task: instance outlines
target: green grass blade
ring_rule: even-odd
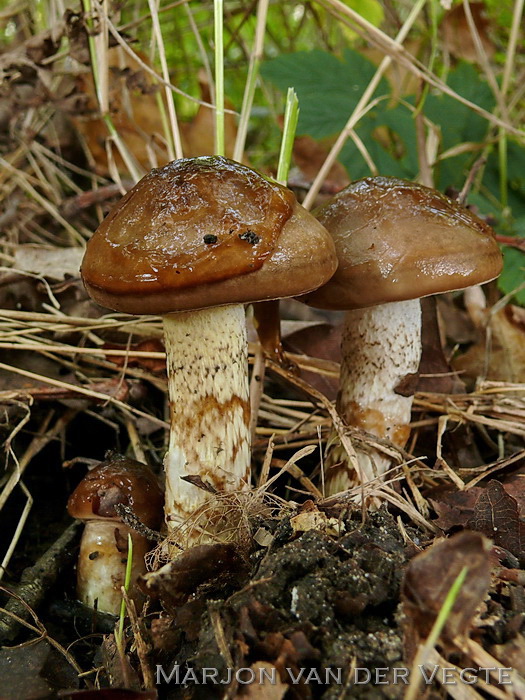
[[[424,664],[426,658],[428,654],[435,646],[445,625],[468,573],[468,567],[464,566],[461,570],[451,586],[433,625],[429,635],[423,647],[420,648],[415,657],[412,667],[412,671],[410,675],[412,680],[405,696],[405,700],[415,700],[418,696],[421,677],[415,673],[418,666]]]
[[[277,181],[281,184],[286,185],[290,166],[299,113],[298,99],[294,89],[290,86],[287,93],[286,105],[282,138],[279,159],[277,175]]]
[[[128,532],[128,551],[125,575],[124,586],[126,593],[129,591],[131,580],[133,561],[133,543],[131,535]],[[123,597],[121,603],[118,627],[118,633],[116,629],[115,634],[117,643],[120,647],[122,645],[124,629],[124,624],[126,612],[126,604]]]

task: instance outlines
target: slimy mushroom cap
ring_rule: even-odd
[[[325,282],[333,273],[337,265],[333,243],[321,224],[298,203],[290,190],[268,180],[248,167],[222,157],[216,156],[177,160],[146,175],[119,203],[99,227],[88,244],[82,267],[82,275],[89,294],[104,307],[135,314],[163,314],[235,303],[245,303],[302,294]]]
[[[342,310],[362,308],[391,302],[408,300],[464,288],[489,281],[498,276],[502,268],[502,257],[491,228],[473,213],[435,190],[401,179],[390,177],[370,177],[352,183],[314,213],[322,224],[330,231],[335,243],[340,266],[328,283],[300,299],[315,307]]]
[[[68,512],[72,517],[87,521],[94,520],[121,520],[115,509],[116,504],[128,505],[135,515],[146,525],[151,528],[159,527],[162,517],[163,495],[157,480],[150,468],[140,462],[124,457],[118,456],[100,463],[86,475],[71,495],[68,502]]]

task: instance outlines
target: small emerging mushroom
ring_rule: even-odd
[[[501,272],[502,258],[491,228],[471,212],[433,189],[392,177],[371,177],[355,182],[340,192],[314,213],[331,234],[336,245],[339,267],[328,283],[300,300],[321,309],[346,310],[342,341],[342,358],[338,409],[347,424],[386,439],[402,448],[408,439],[413,396],[397,394],[396,388],[406,376],[417,373],[421,352],[421,297],[457,290],[492,280]],[[333,494],[355,485],[356,477],[342,452],[333,451],[329,458],[327,477],[327,492]],[[364,483],[384,473],[391,466],[388,458],[375,452],[368,454],[359,451],[358,458]]]
[[[128,552],[128,534],[131,536],[133,546],[132,583],[146,571],[145,556],[149,549],[148,538],[125,525],[115,509],[116,504],[128,506],[136,517],[148,528],[158,528],[161,522],[163,495],[156,478],[150,468],[139,462],[123,457],[113,457],[89,471],[69,498],[68,511],[71,516],[85,522],[85,528],[82,536],[77,567],[77,591],[79,599],[87,605],[108,613],[119,614],[122,597],[121,588],[124,584]],[[129,593],[133,600],[140,600],[140,592],[133,586]]]
[[[302,294],[323,284],[333,273],[337,265],[333,243],[323,226],[298,203],[290,190],[270,181],[248,167],[219,156],[177,160],[148,174],[126,195],[101,224],[88,244],[81,272],[89,294],[104,307],[133,314],[160,314],[164,318],[171,419],[169,447],[165,459],[166,483],[166,517],[169,528],[177,525],[204,503],[210,496],[195,481],[217,491],[232,491],[248,487],[250,479],[250,444],[246,330],[243,304]]]

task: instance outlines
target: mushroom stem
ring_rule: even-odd
[[[247,342],[244,307],[240,304],[164,316],[164,322],[170,406],[170,432],[169,447],[165,457],[166,485],[166,502],[165,511],[168,527],[174,528],[210,498],[208,492],[181,477],[197,477],[214,490],[228,492],[249,486],[250,469],[249,389],[247,367]]]
[[[417,372],[421,353],[421,315],[420,300],[396,302],[346,312],[342,338],[342,355],[340,387],[337,403],[339,412],[347,424],[388,440],[398,447],[403,447],[408,440],[413,396],[404,396],[396,393],[396,388],[406,376]],[[333,448],[327,457],[327,470],[326,490],[329,495],[351,488],[358,483],[354,472],[341,448]],[[358,450],[357,454],[364,480],[369,481],[385,473],[390,467],[390,459],[375,451],[368,453]]]
[[[295,374],[298,374],[298,368],[286,355],[282,342],[281,330],[280,307],[280,299],[259,302],[254,304],[254,323],[261,346],[266,357],[275,362],[282,367]]]
[[[128,551],[128,534],[131,534],[133,544],[131,581],[135,581],[137,577],[146,572],[145,556],[149,549],[148,540],[123,524],[110,520],[93,520],[86,523],[81,541],[77,570],[77,595],[82,602],[101,611],[119,615],[122,598],[121,588],[124,584]],[[129,595],[137,602],[143,597],[135,586]]]
[[[254,304],[254,323],[260,343],[266,356],[283,366],[285,363],[284,352],[282,344],[280,320],[279,308],[280,304],[278,299],[265,301]]]

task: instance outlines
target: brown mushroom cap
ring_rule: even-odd
[[[82,275],[88,292],[100,305],[134,314],[159,314],[297,295],[309,291],[327,280],[337,265],[333,243],[322,225],[297,202],[290,190],[267,180],[248,167],[222,157],[215,156],[176,160],[146,175],[119,203],[99,227],[88,244],[82,267]]]
[[[341,310],[359,308],[397,301],[402,301],[465,288],[494,279],[502,270],[502,257],[491,228],[474,214],[435,190],[407,181],[391,177],[376,177],[357,180],[313,213],[331,234],[335,243],[340,266],[328,283],[300,299],[316,307]]]
[[[121,519],[115,509],[115,505],[122,504],[130,507],[134,514],[148,527],[155,528],[159,526],[163,515],[163,495],[156,477],[147,465],[124,457],[117,456],[101,463],[88,472],[71,495],[68,502],[68,511],[71,516],[83,520],[102,520]]]

